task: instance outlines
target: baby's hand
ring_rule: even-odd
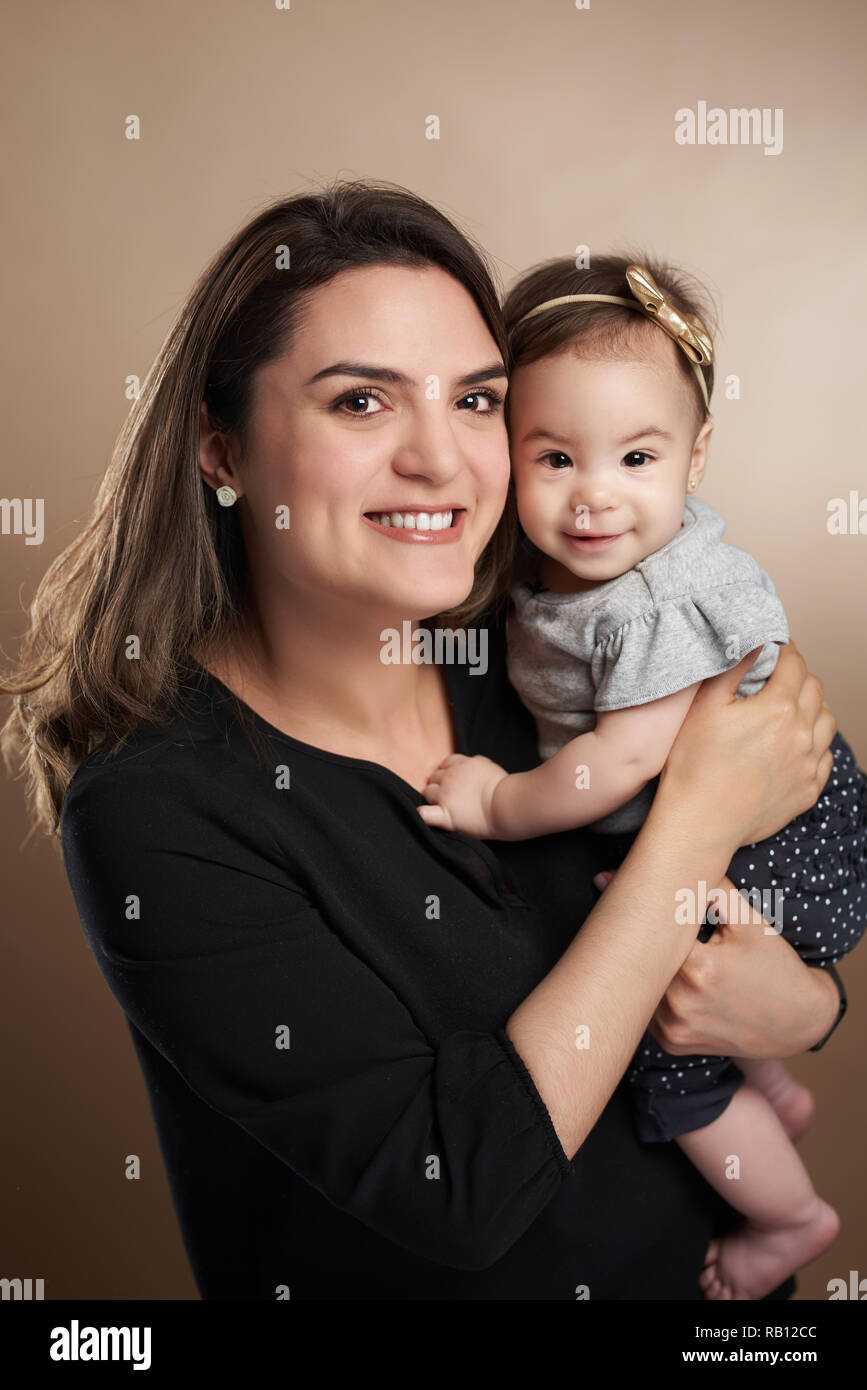
[[[504,769],[486,757],[451,754],[440,763],[423,789],[423,794],[432,805],[418,807],[419,815],[431,826],[460,832],[481,839],[497,837],[492,808],[494,788],[508,775]]]

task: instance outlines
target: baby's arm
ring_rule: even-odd
[[[488,759],[452,755],[438,767],[423,792],[433,804],[418,809],[426,823],[483,838],[517,840],[559,831],[596,821],[630,800],[646,782],[659,773],[700,684],[695,683],[682,691],[647,704],[598,714],[596,728],[571,740],[552,757],[533,770],[510,775]]]

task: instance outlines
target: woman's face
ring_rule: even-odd
[[[475,564],[495,529],[506,499],[510,468],[502,401],[507,382],[501,355],[475,303],[463,286],[438,267],[373,266],[345,271],[310,295],[289,353],[256,373],[247,454],[238,464],[245,543],[257,594],[275,593],[277,602],[327,603],[328,613],[359,623],[428,617],[461,602],[472,589]]]

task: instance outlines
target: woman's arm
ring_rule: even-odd
[[[839,994],[833,981],[821,968],[808,965],[782,935],[774,930],[765,933],[766,921],[741,894],[737,923],[722,922],[707,943],[696,942],[653,1014],[648,1029],[665,1051],[674,1055],[705,1055],[783,1059],[808,1050],[828,1032],[839,1013]],[[595,879],[601,889],[615,877],[609,870]],[[739,890],[725,877],[719,885],[728,895]]]
[[[839,995],[833,980],[821,968],[808,966],[778,931],[765,932],[766,920],[741,895],[737,922],[720,924],[706,944],[697,942],[668,988],[648,1027],[663,1049],[675,1055],[701,1054],[782,1059],[807,1051],[829,1031],[839,1011]],[[738,892],[729,879],[721,883],[728,892]]]
[[[697,925],[677,920],[676,895],[720,882],[737,847],[772,835],[815,802],[830,773],[833,757],[828,748],[837,724],[824,704],[822,684],[808,673],[801,654],[791,644],[781,651],[775,671],[761,692],[745,701],[734,695],[755,653],[730,671],[703,683],[674,743],[649,814],[615,878],[562,958],[510,1017],[505,1030],[525,1062],[548,1108],[566,1154],[573,1156],[597,1120],[622,1075],[663,993],[694,947]]]

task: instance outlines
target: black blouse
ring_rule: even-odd
[[[597,898],[591,875],[607,865],[602,838],[580,829],[520,842],[486,842],[427,826],[415,809],[425,799],[403,779],[379,764],[320,750],[282,733],[243,705],[266,757],[256,758],[227,687],[196,665],[183,714],[137,732],[113,758],[98,751],[77,770],[63,805],[61,831],[64,862],[87,939],[105,980],[126,1015],[148,1092],[185,1246],[200,1293],[206,1299],[576,1299],[702,1299],[697,1283],[709,1239],[736,1217],[673,1144],[642,1145],[635,1134],[626,1082],[622,1082],[572,1162],[567,1157],[532,1078],[502,1027],[511,1013],[562,955]],[[536,765],[535,725],[507,681],[502,617],[488,620],[488,674],[458,664],[445,667],[458,751],[486,754],[513,772]]]

